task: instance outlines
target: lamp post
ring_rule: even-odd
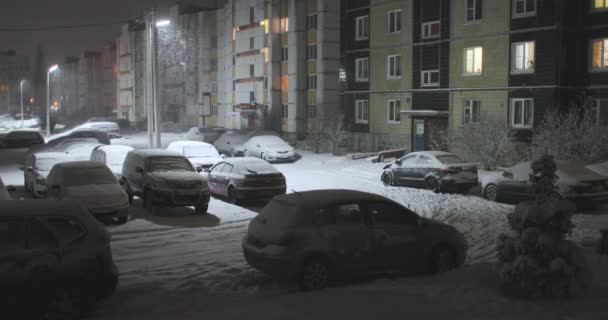
[[[47,107],[46,118],[46,131],[47,137],[50,137],[51,133],[51,131],[50,126],[51,128],[50,119],[50,107],[51,109],[50,102],[50,74],[58,69],[58,65],[53,65],[48,69],[47,76],[47,86],[46,103]]]
[[[24,126],[24,115],[23,96],[23,83],[27,80],[21,80],[20,83],[20,101],[21,119],[21,128],[25,127]]]

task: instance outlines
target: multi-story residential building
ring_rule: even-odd
[[[80,105],[78,113],[80,119],[86,119],[95,116],[102,116],[102,103],[102,65],[101,52],[95,51],[86,51],[80,56],[78,68],[79,76],[79,105]]]
[[[143,120],[146,116],[144,102],[144,62],[145,44],[144,40],[145,36],[145,23],[140,20],[134,20],[122,26],[121,32],[117,40],[117,51],[116,49],[118,70],[117,79],[117,117],[120,119],[127,119],[132,122],[137,122]]]
[[[576,53],[575,61],[580,60],[580,64],[574,64],[575,70],[583,70],[582,75],[581,84],[586,88],[588,93],[592,100],[597,113],[598,123],[608,126],[608,26],[605,21],[608,21],[608,1],[593,1],[583,1],[582,10],[580,10],[579,21],[582,21],[582,37],[576,37],[579,42],[575,45],[571,46],[570,50],[574,50]]]
[[[60,102],[61,108],[58,110],[61,116],[68,119],[78,118],[78,112],[80,107],[79,100],[79,73],[78,69],[79,61],[79,57],[67,57],[63,64],[61,64],[58,73],[59,79],[57,79],[58,98]]]
[[[198,32],[199,52],[198,84],[200,92],[196,93],[197,101],[196,105],[198,106],[196,116],[200,120],[199,125],[208,126],[219,126],[218,119],[218,18],[218,10],[207,9],[199,13],[200,28],[200,32]]]
[[[96,111],[96,115],[101,116],[108,116],[112,115],[116,116],[118,111],[116,103],[117,101],[117,78],[118,74],[117,57],[117,48],[115,42],[111,42],[101,53],[102,74],[101,79],[102,83],[101,86],[102,92],[101,99],[101,109]]]
[[[15,113],[19,112],[20,104],[20,84],[21,80],[27,80],[31,77],[30,72],[30,64],[29,57],[21,55],[14,51],[0,51],[0,113]]]

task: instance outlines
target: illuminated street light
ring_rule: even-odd
[[[50,111],[51,107],[50,102],[50,74],[55,71],[59,68],[58,65],[53,65],[48,69],[47,76],[47,94],[46,99],[47,97],[47,101],[46,127],[46,131],[47,137],[50,137],[51,132],[50,127],[51,127],[50,122]]]
[[[161,21],[157,21],[156,24],[157,27],[163,27],[171,24],[171,21],[169,20],[159,20]]]

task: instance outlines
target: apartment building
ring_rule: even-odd
[[[61,107],[58,111],[63,118],[71,119],[78,118],[78,114],[80,106],[79,101],[79,73],[78,69],[79,61],[79,57],[67,57],[64,62],[60,66],[56,83],[57,92],[56,90],[57,99],[60,103]]]
[[[101,87],[102,92],[101,95],[101,105],[99,110],[96,110],[96,115],[101,116],[116,116],[118,111],[116,103],[117,99],[117,77],[118,73],[117,58],[117,47],[114,41],[108,44],[101,52],[101,82],[102,80]]]
[[[20,84],[21,80],[26,80],[30,78],[30,62],[29,57],[19,54],[14,51],[11,50],[7,51],[0,51],[0,113],[14,113],[19,112],[20,104]]]
[[[116,77],[117,86],[116,105],[116,116],[120,119],[126,119],[132,122],[137,122],[146,118],[144,102],[144,65],[145,43],[145,23],[140,20],[133,20],[122,26],[120,34],[117,39],[117,44],[116,57],[118,69]]]
[[[81,120],[100,115],[102,99],[102,65],[101,52],[97,51],[85,51],[79,58],[78,72],[79,74],[79,82],[78,86],[79,94],[79,106],[78,115]]]
[[[497,1],[481,0],[372,0],[367,1],[342,1],[344,26],[342,34],[342,67],[344,71],[341,100],[355,135],[352,147],[362,151],[401,147],[416,150],[430,149],[432,133],[446,128],[452,132],[493,119],[503,121],[518,132],[518,137],[525,142],[547,111],[570,106],[582,96],[591,96],[599,121],[605,123],[607,118],[608,30],[603,22],[608,20],[608,1],[524,0]]]

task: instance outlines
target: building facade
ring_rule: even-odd
[[[4,52],[0,52],[0,114],[11,113],[20,113],[20,84],[22,80],[27,80],[31,78],[30,69],[30,61],[28,56],[21,55],[14,51],[8,51]]]
[[[79,83],[78,87],[79,93],[79,106],[78,115],[81,120],[87,119],[91,117],[103,115],[102,108],[102,79],[103,74],[102,69],[102,54],[98,51],[87,51],[80,56],[78,68],[79,76]]]
[[[58,73],[57,86],[57,93],[60,106],[59,113],[63,118],[72,119],[78,118],[79,108],[80,108],[79,99],[79,57],[67,57],[63,64],[60,65]]]

